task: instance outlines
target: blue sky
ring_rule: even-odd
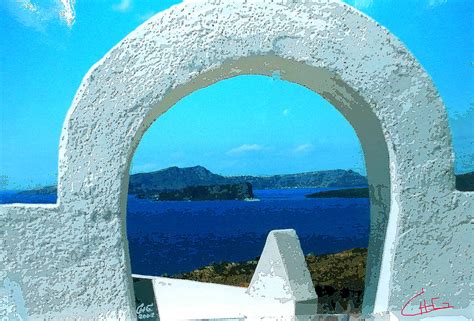
[[[178,2],[165,0],[119,0],[109,1],[77,0],[74,7],[66,0],[3,0],[0,7],[0,188],[17,189],[55,183],[57,175],[57,149],[63,121],[76,90],[88,69],[121,39],[152,15]],[[153,125],[142,140],[132,163],[132,172],[154,170],[173,165],[184,166],[203,165],[219,174],[263,174],[284,173],[335,168],[351,168],[364,173],[364,166],[359,144],[353,130],[339,113],[317,95],[299,86],[276,79],[257,76],[243,76],[224,81],[194,93],[181,101]],[[431,75],[447,106],[454,142],[457,172],[474,171],[474,40],[474,0],[353,0],[348,2],[378,21],[403,41]]]

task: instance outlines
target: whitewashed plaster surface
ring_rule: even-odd
[[[472,312],[473,292],[470,285],[473,273],[472,234],[473,193],[456,191],[454,185],[453,154],[445,107],[429,76],[401,42],[374,21],[349,6],[333,0],[212,0],[208,1],[187,1],[154,16],[120,42],[87,73],[75,97],[64,124],[59,150],[58,204],[48,206],[19,204],[0,206],[0,293],[16,293],[10,297],[2,297],[0,315],[27,314],[31,320],[40,319],[89,318],[100,319],[135,319],[125,221],[129,163],[140,138],[153,121],[185,95],[223,79],[244,74],[272,75],[276,71],[282,78],[305,86],[319,93],[335,106],[354,127],[364,150],[371,195],[371,229],[364,309],[366,313],[390,311],[398,315],[403,304],[423,287],[429,297],[441,297],[456,308],[438,312],[454,315],[461,313],[466,316]]]

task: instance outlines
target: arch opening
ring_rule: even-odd
[[[122,174],[121,210],[124,224],[127,206],[127,199],[129,180],[128,174],[133,155],[143,135],[155,120],[172,107],[183,98],[198,90],[212,85],[222,80],[242,75],[260,75],[274,77],[277,73],[281,79],[303,86],[320,95],[339,111],[355,130],[362,147],[367,172],[370,200],[370,224],[369,247],[365,280],[366,284],[364,294],[364,313],[369,313],[373,311],[381,272],[382,268],[382,259],[391,201],[390,196],[390,173],[388,148],[378,119],[366,101],[351,88],[337,75],[323,69],[314,68],[302,63],[274,56],[258,56],[229,61],[219,68],[208,71],[188,80],[186,84],[169,90],[155,107],[150,109],[150,113],[145,117],[133,141],[132,147],[128,154],[126,170]],[[127,254],[128,256],[128,244],[125,244]]]

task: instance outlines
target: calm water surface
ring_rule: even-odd
[[[319,254],[336,252],[356,247],[367,247],[369,227],[369,200],[336,198],[328,199],[308,199],[303,196],[321,189],[254,190],[254,194],[260,201],[253,202],[237,201],[216,201],[182,202],[176,201],[158,202],[139,199],[129,195],[128,204],[127,226],[132,269],[133,273],[153,275],[172,274],[188,271],[208,264],[212,262],[249,260],[259,256],[269,231],[275,229],[292,228],[296,230],[305,253],[313,252]],[[13,192],[0,192],[0,203],[54,203],[57,198],[52,195],[20,195]]]

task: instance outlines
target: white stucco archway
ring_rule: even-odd
[[[399,311],[406,300],[422,288],[429,288],[433,297],[446,297],[455,308],[441,312],[468,315],[470,304],[469,281],[472,276],[472,256],[468,212],[474,208],[474,194],[457,192],[454,187],[453,156],[446,112],[438,93],[425,71],[399,40],[375,22],[351,7],[334,0],[232,0],[209,1],[186,1],[151,18],[117,45],[87,73],[75,97],[65,122],[59,150],[58,204],[48,206],[15,204],[0,207],[2,232],[9,237],[1,240],[0,253],[5,259],[0,278],[15,288],[27,314],[33,318],[94,317],[114,317],[134,318],[125,226],[126,195],[130,160],[143,134],[153,121],[187,94],[226,78],[246,74],[272,75],[277,69],[283,79],[305,86],[320,94],[335,106],[354,127],[364,150],[371,194],[371,231],[364,312]]]

